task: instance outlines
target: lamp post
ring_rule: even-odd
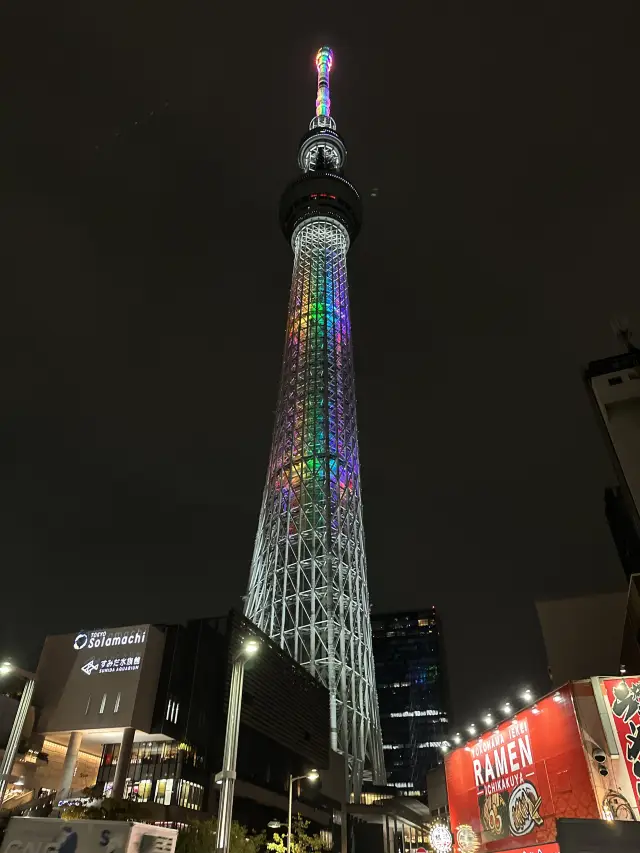
[[[216,850],[228,853],[232,815],[234,788],[236,776],[236,766],[244,673],[245,663],[258,652],[260,643],[254,639],[250,639],[244,642],[236,656],[233,664],[228,707],[223,764],[222,770],[216,775],[215,780],[217,784],[221,785],[218,814],[218,826],[216,840]]]
[[[30,706],[35,684],[35,675],[12,665],[9,661],[5,661],[0,666],[0,676],[14,674],[24,677],[26,681],[14,720],[10,734],[0,766],[0,807],[2,806],[8,782],[16,756],[27,714]]]
[[[294,777],[290,774],[289,779],[289,789],[288,812],[288,822],[287,827],[288,831],[287,836],[287,853],[291,853],[291,841],[292,819],[293,784],[293,783],[303,779],[307,779],[311,781],[316,781],[319,777],[318,770],[312,769],[308,773],[301,776]]]

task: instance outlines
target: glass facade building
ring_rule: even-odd
[[[185,743],[151,741],[136,743],[133,747],[129,770],[124,792],[125,798],[141,802],[153,802],[163,805],[176,805],[192,809],[201,810],[208,775],[204,772],[204,759]],[[97,780],[106,795],[110,795],[120,751],[120,744],[106,744],[103,748],[101,762]],[[193,773],[200,781],[192,781]]]
[[[157,805],[209,812],[215,810],[217,791],[211,780],[222,764],[229,688],[233,660],[244,636],[255,636],[261,644],[259,656],[246,665],[237,767],[238,778],[273,793],[286,795],[289,775],[300,776],[310,768],[327,769],[329,761],[329,710],[327,690],[238,612],[220,618],[193,620],[181,625],[154,626],[166,635],[150,731],[145,735],[140,731],[133,746],[124,789],[125,798]],[[104,743],[97,778],[97,790],[108,795],[112,789],[121,748],[119,743]],[[256,809],[244,810],[242,798],[237,796],[235,812],[249,824]],[[319,803],[324,802],[319,783],[309,793]]]
[[[373,645],[387,779],[387,784],[396,788],[399,794],[414,796],[426,796],[426,773],[443,761],[441,746],[448,729],[448,694],[444,660],[441,624],[434,607],[426,610],[372,615]]]

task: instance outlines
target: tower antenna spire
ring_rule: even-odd
[[[318,74],[318,80],[316,104],[316,117],[324,116],[329,117],[331,113],[330,108],[331,104],[330,99],[330,73],[333,62],[333,51],[327,46],[321,47],[316,56],[316,66]]]
[[[323,46],[318,51],[316,55],[317,83],[317,91],[315,115],[309,125],[309,129],[328,128],[335,131],[336,127],[335,121],[331,116],[330,85],[330,74],[333,62],[333,50],[327,46]]]

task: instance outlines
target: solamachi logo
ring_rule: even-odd
[[[81,650],[85,648],[88,642],[88,634],[81,632],[76,637],[74,641],[74,650]]]

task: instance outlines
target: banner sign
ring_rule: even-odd
[[[631,784],[636,800],[636,804],[640,809],[640,677],[636,676],[631,678],[611,679],[602,679],[603,684],[611,717],[613,721]]]
[[[574,709],[570,688],[566,686],[464,746],[449,752],[445,758],[445,767],[455,853],[557,853],[556,817],[600,818],[599,812],[585,760],[580,732]]]

